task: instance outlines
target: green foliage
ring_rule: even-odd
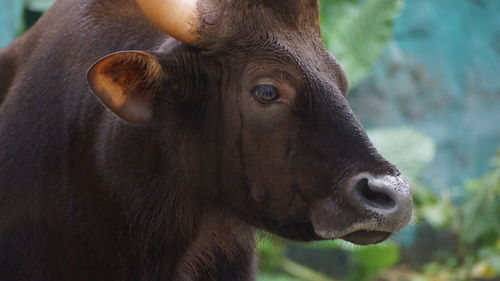
[[[257,246],[259,251],[260,271],[266,272],[259,277],[259,281],[274,280],[286,280],[309,281],[333,281],[333,280],[319,272],[290,260],[284,255],[288,243],[283,239],[269,234],[263,234]]]
[[[384,270],[388,269],[392,267],[398,263],[400,258],[399,247],[397,244],[391,243],[387,243],[382,245],[376,245],[365,247],[358,248],[355,252],[356,259],[359,265],[359,270],[355,271],[354,277],[350,279],[359,281],[372,279],[376,275]]]
[[[393,33],[393,23],[395,18],[403,5],[404,0],[323,0],[321,13],[322,33],[323,39],[328,49],[335,55],[342,65],[349,79],[351,86],[355,86],[367,76],[375,63],[379,58],[388,42],[391,38]]]
[[[282,274],[268,274],[264,273],[259,276],[258,281],[301,281],[303,280],[296,279],[288,275]]]
[[[500,237],[500,150],[494,162],[493,170],[480,179],[476,180],[472,180],[467,183],[466,190],[466,198],[467,198],[460,209],[460,214],[462,218],[460,229],[462,240],[467,243],[494,244]]]
[[[335,281],[323,274],[310,268],[300,264],[296,263],[289,259],[284,258],[282,266],[283,270],[293,276],[298,278],[299,280],[306,281]]]
[[[377,128],[368,132],[369,136],[382,155],[395,164],[409,178],[413,185],[416,217],[428,223],[435,228],[444,229],[454,234],[456,242],[455,250],[445,262],[432,262],[427,265],[422,273],[413,272],[409,275],[398,275],[397,280],[441,280],[445,281],[458,280],[470,280],[474,278],[492,278],[500,276],[500,150],[494,161],[493,169],[483,177],[466,183],[466,192],[461,202],[457,202],[452,199],[450,192],[445,189],[439,194],[433,193],[418,180],[434,158],[436,150],[432,140],[422,134],[407,128]]]
[[[444,228],[455,234],[452,238],[456,243],[454,249],[444,261],[433,261],[424,266],[421,272],[412,271],[404,272],[393,269],[385,273],[384,278],[401,281],[432,281],[436,280],[443,281],[497,280],[500,276],[500,149],[495,159],[492,171],[480,178],[466,183],[466,194],[461,202],[453,202],[446,193],[440,197],[434,195],[430,197],[432,200],[428,202],[422,201],[418,210],[432,226]],[[437,222],[435,217],[443,218],[448,223]]]
[[[25,0],[25,6],[30,10],[38,12],[44,12],[56,1],[54,0]]]
[[[285,247],[284,241],[278,237],[274,237],[269,234],[263,234],[257,246],[259,254],[259,258],[261,267],[260,269],[265,272],[270,272],[275,271],[280,268],[283,263]]]

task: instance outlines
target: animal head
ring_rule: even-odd
[[[179,164],[186,169],[186,177],[192,177],[210,190],[216,200],[240,218],[257,227],[288,238],[302,241],[341,238],[360,244],[376,243],[383,240],[406,225],[411,217],[412,202],[410,188],[396,168],[378,154],[346,101],[348,83],[340,65],[321,43],[317,0],[248,0],[244,1],[222,0],[191,1],[169,0],[137,0],[138,6],[157,27],[176,39],[167,38],[155,52],[129,51],[111,54],[95,63],[88,73],[89,83],[99,99],[118,117],[130,123],[157,128],[166,145],[173,142],[181,154]]]

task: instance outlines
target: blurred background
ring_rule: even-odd
[[[349,102],[381,154],[397,165],[412,183],[414,188],[415,214],[410,226],[381,245],[360,247],[341,241],[324,242],[305,244],[295,243],[262,233],[259,244],[260,273],[258,281],[363,281],[367,280],[414,281],[500,280],[500,145],[500,0],[321,0],[321,17],[323,36],[326,45],[342,64],[350,81]],[[25,32],[52,4],[54,0],[0,0],[0,48]]]

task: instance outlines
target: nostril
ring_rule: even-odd
[[[338,202],[343,204],[356,214],[358,222],[354,224],[356,230],[394,232],[401,230],[407,224],[411,218],[412,210],[412,204],[411,189],[408,183],[402,176],[386,175],[373,175],[364,171],[352,177],[347,183],[346,192],[341,194],[344,201]]]
[[[396,203],[391,196],[387,195],[389,194],[387,187],[374,185],[374,184],[370,182],[368,178],[363,178],[358,182],[356,186],[356,190],[360,196],[363,201],[370,206],[379,209],[386,209],[384,210],[393,209],[396,205]]]
[[[395,202],[393,201],[391,197],[386,194],[379,192],[372,191],[369,186],[370,185],[365,185],[361,187],[361,193],[364,198],[368,200],[368,202],[381,207],[389,207],[391,208],[395,206]]]

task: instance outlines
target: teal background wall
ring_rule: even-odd
[[[401,14],[394,23],[395,33],[383,56],[376,65],[371,76],[350,92],[349,99],[353,109],[366,127],[410,125],[417,128],[431,136],[437,143],[437,158],[425,175],[427,182],[438,190],[442,188],[451,188],[456,195],[462,194],[464,179],[477,177],[484,173],[490,165],[489,161],[500,144],[500,0],[407,0]]]
[[[12,40],[16,37],[16,31],[20,29],[21,25],[22,6],[23,2],[22,0],[0,0],[0,48],[5,46]]]

